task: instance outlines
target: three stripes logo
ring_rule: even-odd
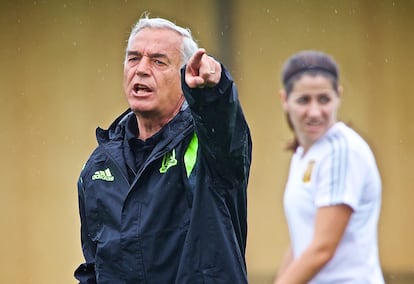
[[[99,180],[110,181],[110,182],[114,181],[114,177],[111,172],[109,168],[106,169],[102,171],[96,171],[92,177],[92,180]]]

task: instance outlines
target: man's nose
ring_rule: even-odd
[[[145,56],[144,55],[138,63],[135,70],[136,75],[143,76],[148,75],[149,73],[150,67],[150,63],[151,63],[149,58]]]

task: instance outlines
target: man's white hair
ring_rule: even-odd
[[[192,37],[190,29],[181,27],[168,20],[161,18],[149,18],[148,14],[144,14],[133,27],[128,39],[127,50],[133,39],[138,32],[145,28],[150,28],[167,29],[172,30],[176,32],[182,36],[183,40],[181,49],[182,59],[182,65],[186,64],[191,57],[196,51],[198,49],[198,45]]]

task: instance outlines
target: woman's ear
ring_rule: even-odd
[[[287,111],[287,94],[285,90],[283,89],[281,89],[279,93],[280,102],[282,107],[285,112]]]
[[[341,97],[342,97],[343,92],[343,88],[340,84],[340,86],[338,86],[338,96]]]
[[[339,98],[338,102],[338,106],[341,105],[342,98],[343,94],[343,88],[342,86],[338,86],[338,98]]]

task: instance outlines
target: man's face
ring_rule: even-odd
[[[176,109],[181,101],[182,93],[180,76],[182,36],[174,31],[166,29],[145,28],[136,34],[128,46],[126,58],[124,66],[124,76],[123,83],[124,91],[130,107],[138,116],[162,120],[169,119],[173,116]]]

